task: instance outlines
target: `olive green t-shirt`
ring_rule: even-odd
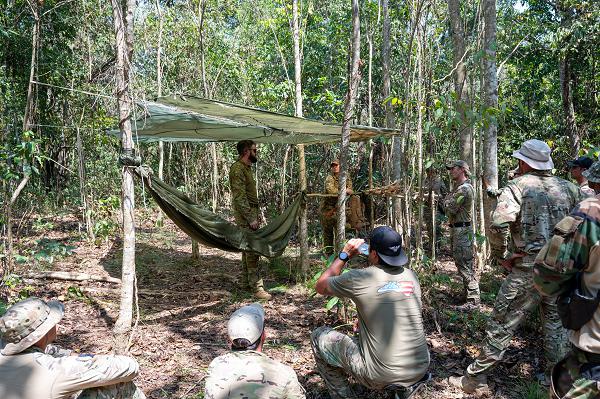
[[[421,378],[428,368],[430,360],[422,320],[421,289],[416,276],[410,268],[371,266],[363,269],[354,269],[328,280],[330,290],[337,296],[350,298],[356,304],[359,321],[359,346],[366,363],[368,376],[371,380],[385,384],[395,383],[405,385],[413,384]]]

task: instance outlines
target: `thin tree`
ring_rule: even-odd
[[[344,117],[342,127],[342,135],[340,153],[340,158],[339,190],[337,202],[337,229],[336,248],[340,248],[343,240],[345,239],[345,232],[346,216],[345,212],[346,192],[347,170],[347,153],[350,142],[350,128],[356,96],[360,81],[360,20],[358,0],[352,0],[352,25],[351,60],[348,78],[348,89],[345,100],[344,107]]]
[[[466,111],[470,104],[467,70],[465,62],[467,51],[464,38],[465,32],[463,21],[460,12],[460,7],[459,0],[447,0],[450,25],[450,32],[453,44],[453,68],[454,86],[457,99],[457,106],[460,119],[459,136],[459,151],[461,159],[467,162],[472,169],[473,165],[472,160],[473,152],[473,148],[472,144],[473,138],[473,129],[466,116]]]
[[[133,105],[130,92],[131,72],[134,38],[134,13],[136,4],[136,0],[111,0],[113,12],[113,20],[115,36],[116,60],[116,89],[119,117],[119,127],[121,131],[121,152],[126,157],[134,157],[134,144],[132,136],[131,109]],[[133,302],[135,278],[135,234],[134,213],[135,207],[133,174],[132,167],[124,166],[122,170],[122,208],[123,230],[122,281],[119,315],[114,327],[115,343],[115,350],[117,354],[125,354],[128,349],[128,335],[131,329],[133,316]]]
[[[484,29],[484,37],[483,44],[484,52],[483,63],[484,105],[486,109],[487,120],[485,124],[483,143],[483,157],[482,162],[483,180],[485,187],[498,188],[497,133],[498,128],[494,110],[498,108],[498,87],[496,57],[496,0],[482,0],[483,5]],[[489,220],[489,217],[494,206],[494,200],[484,195],[485,218]]]
[[[298,0],[293,0],[292,4],[293,22],[293,36],[294,56],[295,78],[295,116],[299,117],[303,117],[303,106],[301,76],[301,61],[300,38]],[[300,270],[303,277],[308,273],[308,229],[306,205],[304,203],[301,209],[299,222],[300,256]],[[307,186],[306,173],[306,165],[304,147],[303,143],[298,145],[299,167],[299,179],[300,191],[306,191]]]

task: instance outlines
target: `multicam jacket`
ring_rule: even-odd
[[[205,387],[205,399],[271,399],[305,399],[305,391],[299,383],[296,375],[292,368],[270,358],[262,353],[254,351],[240,351],[225,354],[214,359],[209,366]]]
[[[500,194],[496,208],[493,212],[489,238],[493,256],[497,259],[505,259],[510,256],[508,245],[509,229],[513,240],[516,251],[534,257],[545,244],[552,235],[553,228],[582,199],[582,194],[578,187],[572,183],[552,175],[550,171],[533,171],[510,181]]]
[[[465,222],[472,222],[472,206],[474,195],[474,190],[469,180],[467,180],[456,187],[452,192],[448,194],[444,200],[444,208],[448,217],[449,224]]]
[[[577,271],[582,271],[582,285],[587,295],[595,297],[600,288],[600,196],[595,196],[584,200],[566,217],[557,224],[555,234],[540,252],[536,259],[534,269],[534,283],[537,290],[544,295],[555,296],[571,288],[572,278]],[[589,352],[600,353],[600,311],[596,310],[594,317],[579,330],[570,332],[570,341],[579,348]]]
[[[234,214],[236,220],[242,220],[249,224],[258,219],[259,211],[258,198],[256,184],[251,167],[238,160],[231,166],[229,174],[229,179],[232,196],[232,203]]]

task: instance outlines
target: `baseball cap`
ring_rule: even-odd
[[[32,346],[45,336],[62,318],[64,313],[64,306],[59,301],[52,301],[46,302],[38,298],[31,297],[12,305],[0,319],[0,334],[3,346],[0,352],[3,355],[12,355],[17,354]]]
[[[264,308],[258,303],[253,303],[236,310],[231,316],[228,322],[228,334],[231,341],[238,339],[246,339],[251,343],[256,342],[262,335],[264,328]]]
[[[587,169],[591,167],[594,162],[592,159],[586,156],[582,156],[574,160],[568,161],[568,166],[569,168],[576,167],[581,167]]]
[[[460,167],[464,169],[466,175],[468,176],[470,175],[470,171],[469,166],[466,161],[460,160],[454,160],[446,164],[446,169],[449,170],[453,168],[454,167]]]
[[[371,233],[370,238],[369,249],[375,250],[379,257],[388,265],[397,267],[405,265],[408,261],[408,259],[402,248],[402,236],[389,226],[381,226],[374,229]]]

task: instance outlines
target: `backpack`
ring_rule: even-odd
[[[580,256],[582,250],[586,250],[582,244],[584,237],[579,232],[579,227],[585,220],[587,214],[580,212],[575,212],[560,221],[554,228],[554,235],[539,252],[535,260],[535,276],[534,280],[537,286],[541,287],[540,291],[551,294],[558,294],[557,303],[558,311],[563,327],[572,330],[578,330],[592,318],[600,303],[600,290],[596,296],[586,295],[583,286],[583,270],[587,264],[587,257]]]

